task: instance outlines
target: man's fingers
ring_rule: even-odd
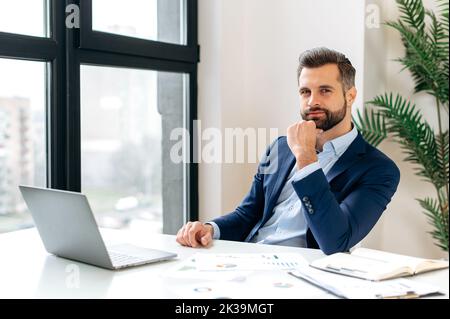
[[[191,246],[195,248],[199,246],[199,242],[198,242],[196,237],[197,233],[201,230],[201,225],[199,222],[195,222],[190,228],[188,232],[188,240]]]
[[[183,238],[184,228],[186,227],[182,227],[178,232],[176,237],[176,241],[180,244],[184,246],[186,246],[186,243],[184,239]]]
[[[204,246],[208,246],[209,244],[212,240],[211,233],[209,232],[207,232],[206,235],[204,235],[201,239],[201,244]]]
[[[189,238],[188,233],[190,228],[192,227],[192,223],[190,222],[184,226],[183,234],[182,235],[183,241],[184,241],[186,246],[191,246],[190,241],[189,243]]]

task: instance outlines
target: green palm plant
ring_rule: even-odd
[[[449,93],[449,5],[448,0],[437,0],[438,12],[436,13],[424,7],[422,0],[396,0],[401,14],[398,21],[390,21],[385,24],[395,29],[400,33],[405,50],[405,56],[396,60],[411,72],[415,85],[414,93],[425,92],[434,97],[438,124],[437,132],[425,121],[420,112],[413,103],[398,94],[388,93],[377,96],[369,102],[362,114],[358,112],[357,117],[354,121],[358,129],[370,144],[377,146],[390,135],[398,143],[407,156],[405,160],[415,164],[416,174],[433,185],[436,191],[436,198],[429,198],[417,199],[424,210],[433,229],[430,233],[436,241],[436,245],[448,252],[449,244],[449,132],[442,127],[443,121],[448,121]]]

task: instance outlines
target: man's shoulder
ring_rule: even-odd
[[[279,146],[288,147],[287,138],[287,136],[283,136],[285,135],[277,137],[272,143],[272,146],[276,145]]]
[[[365,155],[363,158],[365,165],[369,165],[370,167],[377,168],[387,171],[391,171],[394,175],[400,175],[400,171],[398,167],[392,159],[387,155],[377,148],[373,146],[363,139],[365,144],[366,150]]]
[[[273,140],[272,142],[268,148],[267,151],[267,155],[272,152],[274,151],[274,149],[278,150],[280,149],[284,151],[286,151],[286,147],[288,150],[289,148],[287,141],[287,137],[285,136],[280,136]],[[276,152],[277,154],[279,153],[277,152]]]

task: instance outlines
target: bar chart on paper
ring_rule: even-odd
[[[228,254],[212,254],[198,253],[193,256],[196,261],[198,271],[212,271],[261,270],[285,270],[294,269],[299,266],[307,264],[307,262],[300,254],[290,253],[264,253]]]

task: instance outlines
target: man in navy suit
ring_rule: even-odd
[[[301,120],[288,128],[286,137],[280,137],[269,147],[264,158],[260,163],[249,192],[235,211],[207,223],[189,222],[178,231],[177,240],[181,245],[196,247],[206,246],[214,239],[218,239],[313,248],[319,248],[326,254],[347,251],[363,239],[375,225],[396,191],[400,177],[399,169],[388,157],[365,141],[352,123],[351,108],[356,98],[355,77],[356,72],[350,61],[341,53],[325,48],[317,48],[303,52],[299,57],[298,77]]]

